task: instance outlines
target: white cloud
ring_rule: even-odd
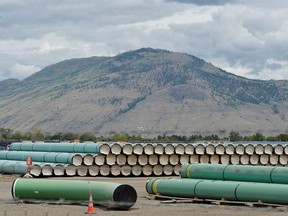
[[[36,72],[41,70],[42,69],[33,65],[24,65],[17,63],[8,69],[10,69],[10,76],[13,77],[17,77],[19,79],[23,79],[35,73]]]
[[[286,69],[288,42],[288,2],[284,0],[273,1],[267,0],[232,0],[228,2],[223,0],[210,1],[206,0],[124,0],[120,1],[112,0],[108,2],[87,0],[81,1],[64,0],[60,1],[53,0],[49,1],[41,0],[37,1],[27,0],[24,4],[22,0],[5,1],[0,1],[0,80],[4,78],[18,78],[15,73],[11,73],[10,68],[17,64],[24,65],[33,65],[39,69],[66,59],[92,56],[115,55],[125,51],[146,47],[159,48],[188,53],[199,57],[235,74],[251,78],[266,79],[270,77],[275,79],[282,78],[288,79],[288,73]],[[274,63],[268,63],[272,59]]]

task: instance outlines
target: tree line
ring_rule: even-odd
[[[14,132],[11,128],[0,128],[0,140],[17,140],[46,141],[68,141],[79,140],[80,142],[89,141],[95,141],[93,142],[102,141],[139,141],[143,142],[147,141],[164,142],[185,142],[208,141],[258,141],[288,141],[288,134],[280,134],[276,136],[270,136],[266,137],[262,134],[258,132],[250,136],[242,136],[239,132],[235,131],[231,131],[227,137],[222,137],[222,138],[215,134],[207,135],[192,135],[188,136],[184,135],[169,135],[163,134],[153,138],[148,138],[142,137],[142,134],[134,135],[130,135],[127,133],[115,133],[110,136],[97,136],[92,133],[87,132],[82,134],[69,132],[59,132],[52,135],[45,134],[39,129],[35,127],[31,128],[29,132],[22,133],[18,131]]]

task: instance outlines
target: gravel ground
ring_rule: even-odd
[[[179,215],[212,216],[229,216],[234,215],[245,216],[249,215],[262,216],[286,216],[288,212],[288,207],[253,207],[230,205],[201,204],[189,203],[162,203],[158,200],[149,200],[145,198],[148,195],[145,189],[145,185],[149,177],[131,177],[127,178],[123,177],[119,178],[96,177],[92,178],[86,177],[67,177],[67,179],[107,181],[130,184],[132,186],[136,189],[138,196],[136,204],[130,209],[128,211],[114,210],[99,206],[94,206],[96,214],[94,215],[121,216],[134,216],[171,215],[175,216]],[[0,175],[0,215],[7,216],[59,216],[57,215],[65,216],[79,216],[84,215],[88,208],[88,199],[87,204],[79,205],[59,204],[37,203],[23,203],[14,201],[11,194],[11,186],[14,180],[20,176],[15,175]]]

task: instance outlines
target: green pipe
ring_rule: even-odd
[[[131,186],[127,184],[123,184],[108,182],[89,181],[71,180],[56,180],[36,179],[32,179],[18,178],[13,182],[12,189],[12,195],[15,200],[30,201],[34,200],[41,201],[48,201],[79,202],[88,202],[90,193],[91,193],[93,197],[93,201],[97,204],[105,206],[127,210],[134,205],[137,199],[137,194],[135,189]]]
[[[203,199],[224,199],[230,201],[255,202],[260,201],[268,203],[283,204],[288,205],[288,184],[258,183],[251,182],[229,181],[212,180],[196,179],[192,179],[184,178],[182,179],[152,179],[147,182],[146,187],[146,191],[150,194],[158,194],[168,196],[191,198],[197,197]]]
[[[13,174],[18,174],[23,175],[27,173],[28,171],[28,165],[27,167],[26,162],[21,161],[7,160],[0,160],[0,173]],[[41,174],[37,172],[31,172],[31,175],[35,176],[39,176]],[[31,167],[31,171],[33,168],[33,166],[38,166],[38,164],[33,164]]]
[[[97,143],[54,143],[34,142],[36,143],[29,142],[25,142],[21,143],[17,142],[18,143],[12,143],[10,146],[10,150],[15,151],[32,151],[47,152],[51,152],[80,153],[99,153],[101,146],[101,144]]]
[[[217,180],[236,181],[260,182],[267,183],[277,183],[284,184],[284,183],[288,184],[288,172],[287,167],[260,166],[238,165],[211,164],[185,164],[181,167],[180,174],[181,178],[205,179]]]
[[[27,156],[28,157],[32,157],[32,160],[36,162],[42,162],[57,163],[72,164],[74,158],[79,157],[85,155],[85,154],[70,153],[58,152],[47,152],[19,151],[1,151],[0,154],[0,159],[5,160],[13,160],[26,161]],[[78,165],[80,164],[75,164]]]

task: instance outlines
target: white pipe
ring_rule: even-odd
[[[116,157],[116,164],[117,164],[121,166],[126,164],[127,160],[127,156],[124,154],[118,154]]]
[[[261,154],[263,155],[260,155],[260,159],[258,160],[260,160],[260,164],[265,165],[267,165],[269,162],[269,155],[265,154]]]
[[[203,155],[205,152],[205,148],[203,144],[199,143],[199,144],[195,146],[195,153],[199,155]]]
[[[41,171],[43,176],[48,177],[48,176],[52,176],[53,174],[53,169],[51,165],[47,164],[46,163],[43,167],[42,165],[42,170]]]
[[[127,164],[133,166],[137,164],[138,159],[136,155],[134,154],[130,154],[129,156],[128,154],[127,160]]]
[[[214,155],[215,153],[215,146],[212,144],[208,144],[205,149],[206,154],[210,155]]]
[[[287,155],[283,154],[279,156],[279,163],[282,165],[287,165],[288,159],[287,160]]]
[[[279,156],[275,154],[274,154],[270,155],[270,157],[269,162],[273,165],[277,165],[279,161],[278,158]]]
[[[236,154],[240,155],[244,155],[245,153],[245,148],[243,144],[240,144],[236,145],[236,146],[235,150]]]
[[[83,165],[81,165],[77,167],[77,175],[83,177],[83,176],[87,176],[88,170],[87,166]]]
[[[183,155],[185,153],[185,149],[184,145],[179,143],[180,144],[178,144],[174,147],[175,151],[175,153],[179,155]]]
[[[148,157],[148,163],[153,166],[157,164],[158,164],[158,155],[154,154],[149,156]]]
[[[142,166],[149,164],[148,163],[148,156],[145,154],[141,154],[143,155],[138,156],[138,164]]]
[[[179,164],[179,155],[175,154],[173,154],[169,156],[169,162],[172,166],[173,165]]]
[[[89,175],[94,177],[99,175],[99,169],[100,171],[99,166],[95,165],[92,165],[88,167],[88,171]]]
[[[198,163],[199,163],[199,155],[193,154],[195,155],[190,155],[190,162],[191,164]]]
[[[133,146],[130,144],[124,144],[122,148],[122,150],[123,154],[127,155],[131,155],[133,152]]]
[[[121,174],[120,170],[120,166],[117,164],[115,164],[111,166],[110,171],[110,172],[112,176],[119,176]]]
[[[232,154],[234,155],[231,155],[230,160],[231,160],[231,164],[234,165],[238,165],[240,162],[240,155],[236,154]]]
[[[143,175],[146,176],[151,176],[153,171],[153,170],[152,166],[147,164],[148,165],[144,165],[143,168]]]
[[[257,144],[255,147],[255,152],[257,155],[261,155],[264,154],[264,148],[263,144]]]
[[[207,164],[209,163],[209,156],[206,154],[202,154],[204,155],[200,155],[200,163]]]
[[[77,174],[77,170],[76,166],[71,164],[67,164],[65,168],[65,174],[68,176],[75,176]]]
[[[53,168],[54,175],[57,176],[64,176],[65,172],[65,168],[64,168],[63,164],[56,164]]]
[[[228,155],[224,155],[226,154],[220,156],[220,163],[223,164],[230,164],[230,156]]]
[[[42,170],[41,166],[34,164],[33,164],[30,169],[30,174],[37,177],[41,175]]]
[[[189,155],[185,154],[181,155],[180,156],[180,163],[181,165],[189,163],[190,157]]]
[[[273,153],[273,146],[270,144],[266,144],[264,148],[264,153],[270,155]]]
[[[185,154],[191,155],[189,154],[194,154],[194,146],[191,144],[186,144],[185,147]]]
[[[159,176],[163,174],[163,166],[158,164],[154,166],[153,167],[153,172],[155,176]]]
[[[141,144],[137,143],[138,144],[134,144],[133,147],[133,153],[137,155],[142,155],[144,151],[144,148]]]
[[[131,171],[133,176],[140,176],[142,173],[142,167],[139,165],[137,164],[132,166],[132,170]]]
[[[173,174],[174,170],[174,167],[172,165],[168,164],[164,166],[163,169],[163,173],[165,176],[169,176]]]
[[[106,164],[111,166],[115,164],[116,164],[116,155],[115,154],[111,154],[111,153],[107,155],[106,158]]]
[[[100,175],[104,176],[108,176],[110,173],[110,166],[109,166],[106,164],[103,165],[99,167],[99,171]]]
[[[96,156],[95,154],[94,163],[99,166],[106,164],[105,163],[106,155],[102,154],[97,154]]]
[[[221,155],[223,155],[225,152],[225,146],[224,148],[223,144],[218,144],[215,148],[215,150],[216,154]]]
[[[106,155],[108,155],[109,154],[111,149],[110,148],[109,144],[107,143],[102,143],[99,148],[99,153]]]
[[[146,155],[150,155],[154,154],[154,146],[152,144],[148,143],[149,144],[144,145],[144,152]]]
[[[249,159],[250,163],[250,164],[255,165],[257,165],[259,162],[259,155],[255,154],[251,155]]]
[[[229,155],[233,155],[235,151],[235,149],[234,145],[230,144],[227,144],[225,147],[225,153]]]
[[[213,164],[219,164],[220,160],[220,156],[215,154],[216,155],[211,155],[210,158],[210,163]]]
[[[93,164],[95,159],[94,159],[93,155],[89,154],[85,154],[83,157],[83,161],[84,165],[89,166]]]
[[[174,166],[174,174],[176,175],[180,175],[181,166],[182,165],[178,164]]]
[[[240,156],[240,164],[245,165],[249,164],[249,155],[245,154],[244,154]]]
[[[121,170],[120,168],[121,173],[123,176],[127,176],[131,175],[132,169],[133,168],[129,165],[125,165],[121,166]]]
[[[112,154],[119,155],[121,153],[122,149],[121,145],[118,143],[114,143],[110,146],[110,150]]]
[[[245,148],[245,153],[249,155],[253,155],[255,150],[254,146],[252,144],[248,144],[244,146]]]
[[[163,154],[159,156],[159,162],[161,165],[165,165],[169,164],[169,155],[165,154]]]
[[[164,148],[163,144],[157,144],[154,146],[154,150],[155,154],[161,155],[164,154]]]
[[[277,155],[282,155],[284,152],[284,147],[282,145],[278,144],[273,146],[275,147],[272,149],[274,149],[274,153]]]
[[[170,142],[169,144],[167,144],[164,146],[164,150],[165,154],[170,155],[174,154],[175,150],[174,147]]]
[[[82,156],[79,154],[75,154],[72,158],[72,164],[76,166],[78,166],[82,164],[83,160]]]

